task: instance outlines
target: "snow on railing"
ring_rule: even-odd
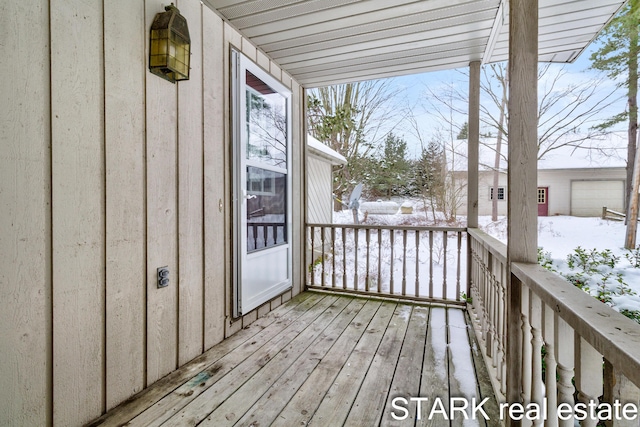
[[[307,238],[313,254],[308,263],[308,287],[359,292],[388,296],[413,298],[434,301],[461,302],[461,285],[466,291],[466,228],[387,226],[328,224],[307,224]]]
[[[509,401],[504,411],[517,410],[503,415],[520,421],[519,425],[574,426],[576,422],[583,426],[607,425],[612,426],[638,425],[638,409],[640,398],[640,326],[571,284],[561,277],[535,264],[511,263],[511,289],[507,293],[508,273],[505,246],[481,231],[469,229],[471,259],[470,270],[470,283],[472,302],[468,305],[476,333],[499,400]],[[508,318],[509,310],[515,317],[515,321]]]

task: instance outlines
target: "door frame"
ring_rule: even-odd
[[[233,317],[238,318],[292,288],[292,277],[293,273],[292,262],[292,208],[293,204],[292,195],[292,91],[249,58],[232,47],[230,52],[231,78],[231,98],[230,103],[232,132],[231,137],[232,153],[231,170],[233,211],[232,216],[232,299]],[[257,255],[248,253],[247,248],[247,190],[247,166],[254,166],[247,163],[246,154],[247,139],[246,124],[246,71],[254,75],[276,92],[285,98],[287,119],[286,136],[286,216],[284,233],[287,237],[286,243],[259,251]],[[246,272],[244,268],[248,266],[250,257],[254,255],[260,257],[275,252],[286,252],[286,279],[279,281],[251,301],[247,293]],[[266,165],[265,170],[277,170]]]

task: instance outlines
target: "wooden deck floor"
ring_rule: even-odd
[[[463,418],[460,413],[450,422],[438,413],[430,421],[427,416],[437,396],[447,405],[449,397],[473,398],[492,397],[483,407],[495,421],[497,407],[486,378],[486,370],[479,355],[473,351],[463,309],[455,307],[433,307],[309,292],[305,292],[211,349],[200,357],[99,419],[93,425],[162,426],[314,426],[463,425]],[[396,402],[410,413],[404,421],[393,420],[391,412],[402,417],[406,415],[403,410],[391,406],[392,397],[424,397],[430,399],[422,405],[421,420],[416,421],[415,404]],[[464,425],[490,426],[498,423],[480,417],[477,422],[466,421]]]

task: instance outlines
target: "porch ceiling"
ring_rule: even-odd
[[[476,60],[486,63],[506,60],[508,56],[508,0],[247,0],[202,0],[217,11],[244,35],[278,63],[300,83],[308,88],[340,83],[463,67]],[[539,0],[539,61],[573,62],[623,4],[625,0]]]

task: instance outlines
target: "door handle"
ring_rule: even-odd
[[[253,199],[257,197],[256,195],[247,194],[246,190],[243,190],[243,196],[245,200],[248,200]]]

